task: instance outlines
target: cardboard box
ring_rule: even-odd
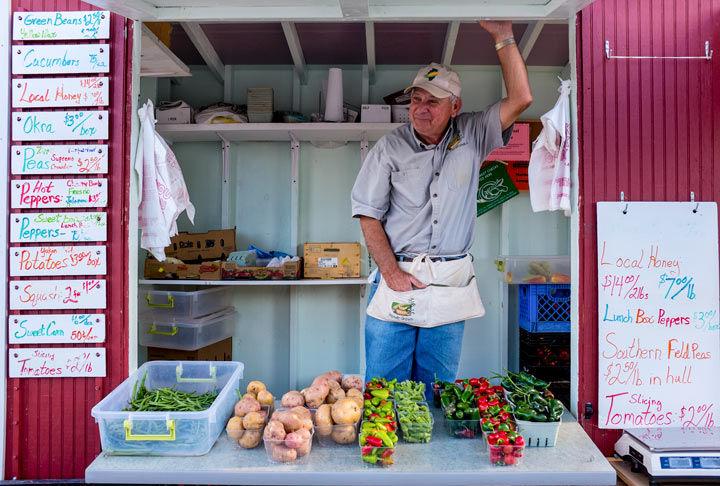
[[[495,150],[488,155],[486,160],[491,161],[529,161],[531,152],[530,145],[530,125],[527,123],[521,123],[519,122],[514,125],[512,134],[507,146]]]
[[[193,109],[187,104],[183,102],[176,102],[176,103],[165,105],[161,105],[156,108],[155,116],[158,124],[189,124],[193,122]]]
[[[285,262],[282,267],[268,267],[246,266],[241,266],[234,262],[222,262],[222,280],[245,280],[249,279],[260,280],[271,280],[300,279],[302,276],[302,261]]]
[[[341,278],[360,278],[360,244],[356,242],[354,243],[304,243],[304,274],[305,278],[322,278],[326,279]]]
[[[366,123],[391,123],[391,107],[388,105],[377,105],[363,104],[361,108],[361,122]]]
[[[391,105],[391,117],[393,123],[410,123],[409,112],[409,103],[404,105]]]
[[[147,347],[147,361],[163,360],[176,361],[232,361],[232,338],[228,338],[224,340],[193,351],[178,350],[152,347]]]
[[[202,233],[194,233],[182,232],[171,238],[171,245],[165,249],[166,257],[171,257],[176,258],[185,262],[199,262],[226,259],[228,255],[236,250],[235,229],[214,230]]]
[[[158,261],[153,258],[146,258],[144,266],[144,278],[149,279],[177,279],[200,280],[222,280],[222,270],[220,262],[207,262],[195,264],[178,264]]]

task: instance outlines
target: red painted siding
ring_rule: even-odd
[[[699,201],[717,201],[720,197],[720,139],[713,134],[720,133],[720,80],[717,57],[720,53],[720,0],[598,0],[578,15],[578,95],[580,147],[580,300],[580,354],[579,411],[589,401],[597,411],[597,296],[596,201],[618,201],[621,190],[630,201],[688,201],[692,190]],[[610,41],[616,55],[686,56],[704,55],[704,42],[709,39],[715,50],[715,57],[710,62],[702,60],[606,60],[604,50],[605,39]],[[591,420],[583,421],[583,426],[603,452],[610,454],[619,432],[598,429],[596,416]]]
[[[9,379],[7,391],[7,429],[5,467],[6,478],[37,479],[83,478],[85,468],[100,452],[98,429],[90,415],[90,409],[126,377],[128,368],[128,343],[127,208],[130,165],[129,161],[130,115],[128,95],[130,80],[132,23],[121,17],[112,14],[110,32],[111,58],[110,89],[109,192],[107,256],[108,260],[107,295],[108,308],[104,311],[106,315],[106,343],[98,345],[107,348],[107,376],[103,378]],[[12,0],[13,11],[94,10],[92,6],[76,0]]]

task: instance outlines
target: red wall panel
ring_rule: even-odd
[[[111,15],[110,41],[92,41],[111,44],[110,103],[109,173],[108,233],[107,248],[108,267],[107,282],[107,310],[97,310],[106,314],[106,342],[95,346],[107,348],[107,376],[103,378],[8,379],[7,402],[5,476],[9,479],[44,479],[83,478],[85,468],[100,452],[98,429],[90,415],[91,407],[121,382],[128,375],[128,321],[127,310],[128,288],[127,263],[127,208],[130,164],[129,157],[130,109],[125,103],[129,101],[132,23],[122,17]],[[13,11],[39,11],[92,10],[97,8],[76,0],[12,0]],[[58,41],[58,43],[78,43],[74,41]]]
[[[579,254],[580,264],[579,333],[580,353],[579,410],[589,401],[597,411],[598,344],[597,298],[596,201],[618,201],[621,190],[629,201],[688,201],[692,190],[699,201],[718,201],[720,195],[720,138],[713,135],[720,132],[720,75],[717,57],[720,53],[720,0],[597,0],[578,15],[578,96],[580,148],[580,243]],[[717,55],[711,60],[607,60],[603,46],[609,40],[615,55],[673,56],[704,56],[704,41],[709,40]],[[597,429],[598,415],[589,420],[581,420],[585,429],[606,454],[611,453],[619,432]]]

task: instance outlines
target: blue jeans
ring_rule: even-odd
[[[428,328],[421,328],[405,324],[385,321],[366,315],[365,333],[366,377],[367,381],[374,377],[384,377],[390,380],[395,378],[399,381],[411,379],[425,383],[427,401],[432,402],[432,384],[436,378],[445,381],[455,381],[459,363],[464,329],[464,321]],[[369,303],[378,288],[380,276],[379,271],[371,285],[368,297]]]

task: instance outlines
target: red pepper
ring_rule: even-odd
[[[480,384],[480,380],[477,378],[470,378],[469,381],[469,385],[474,388],[478,387]]]
[[[372,413],[369,418],[371,419],[375,418],[379,418],[380,416],[380,415],[376,413]]]
[[[366,436],[366,443],[369,444],[374,447],[381,447],[382,445],[382,441],[380,438],[372,436],[368,436],[367,438]]]
[[[390,448],[388,448],[384,450],[381,455],[382,458],[387,458],[391,456],[394,452],[394,450]]]
[[[371,446],[364,446],[361,448],[361,452],[363,456],[371,455],[374,448]]]

